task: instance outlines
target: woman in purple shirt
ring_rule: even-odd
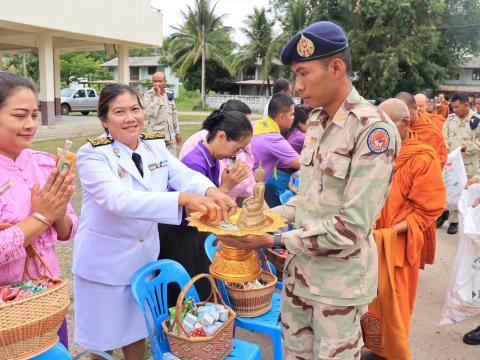
[[[292,125],[290,129],[284,135],[287,140],[291,145],[294,150],[299,154],[301,153],[303,146],[306,132],[308,128],[309,124],[309,114],[303,105],[296,105],[295,108],[294,120]]]
[[[215,110],[203,123],[202,128],[208,131],[206,139],[200,142],[187,154],[181,160],[185,165],[209,178],[222,191],[227,194],[240,182],[250,175],[250,169],[245,163],[233,160],[238,154],[245,149],[250,142],[253,132],[251,123],[246,115],[237,111],[225,112],[221,110]],[[197,230],[184,224],[180,225],[171,225],[159,224],[160,241],[160,259],[172,259],[182,264],[192,277],[200,273],[208,273],[210,262],[204,251],[204,240],[209,234]],[[195,286],[200,296],[204,300],[210,293],[210,285],[206,282],[199,282]],[[175,305],[179,292],[173,288],[168,290],[168,298],[169,306]],[[220,163],[221,159],[232,159],[232,166],[226,167],[220,175]]]

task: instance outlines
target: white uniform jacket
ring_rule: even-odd
[[[77,154],[77,165],[81,183],[83,200],[79,227],[75,239],[73,270],[74,274],[91,281],[112,285],[128,285],[135,272],[143,266],[157,259],[159,252],[159,243],[157,223],[180,224],[182,217],[182,209],[178,205],[179,191],[205,195],[207,189],[215,186],[208,178],[190,169],[169,153],[162,139],[140,140],[136,151],[142,158],[144,176],[142,177],[131,158],[132,150],[117,141],[100,138],[95,141],[106,143],[101,145],[88,143],[80,148]],[[168,192],[167,187],[174,188],[177,192]]]

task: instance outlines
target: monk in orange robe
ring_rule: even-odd
[[[436,113],[440,115],[445,119],[447,118],[450,112],[448,101],[446,101],[443,94],[440,94],[438,98],[439,102],[436,105]]]
[[[442,169],[446,165],[448,153],[446,143],[442,131],[443,123],[443,119],[437,115],[429,114],[422,110],[426,108],[426,103],[428,99],[422,94],[418,94],[414,96],[406,92],[400,92],[396,97],[404,102],[408,107],[410,115],[410,128],[416,135],[417,140],[431,146],[436,151],[440,161]],[[439,120],[439,123],[434,121],[435,119]]]
[[[419,93],[414,96],[414,99],[417,106],[418,113],[423,117],[423,121],[429,122],[435,125],[439,129],[442,136],[443,128],[444,124],[446,120],[446,117],[432,112],[428,112],[428,107],[430,101],[426,95]],[[436,148],[431,143],[432,147]]]
[[[446,195],[442,177],[442,171],[437,152],[430,146],[418,140],[415,134],[410,128],[409,110],[405,103],[398,99],[390,99],[380,104],[379,109],[385,111],[395,123],[402,139],[402,148],[395,162],[393,180],[391,189],[376,225],[376,229],[393,228],[397,233],[395,244],[395,291],[407,336],[410,326],[410,319],[413,309],[417,289],[419,270],[427,264],[433,264],[435,252],[435,219],[442,214],[445,204]],[[399,360],[409,359],[411,355],[407,354],[395,354],[394,359]],[[382,321],[389,321],[388,317]]]

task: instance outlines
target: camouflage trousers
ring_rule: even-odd
[[[177,150],[176,141],[175,140],[171,141],[165,142],[166,143],[166,147],[173,156],[177,157]]]
[[[302,298],[293,294],[294,284],[293,271],[289,271],[289,277],[284,277],[284,286],[282,292],[281,314],[282,322],[282,335],[284,347],[285,360],[308,360],[312,359],[321,360],[359,360],[361,356],[361,349],[364,344],[360,324],[360,319],[368,311],[368,305],[354,306],[333,306]]]

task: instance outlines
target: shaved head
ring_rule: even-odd
[[[418,111],[422,113],[425,112],[426,112],[427,102],[429,101],[428,97],[424,94],[419,93],[414,96],[415,101],[418,108]]]
[[[407,92],[400,92],[394,97],[404,102],[407,106],[410,113],[410,125],[411,127],[415,125],[417,123],[418,119],[418,108],[415,99],[415,97],[411,94]]]
[[[390,98],[381,103],[378,108],[386,113],[395,124],[396,125],[402,139],[402,140],[408,138],[410,121],[410,113],[409,109],[405,103],[401,100],[396,98]]]

